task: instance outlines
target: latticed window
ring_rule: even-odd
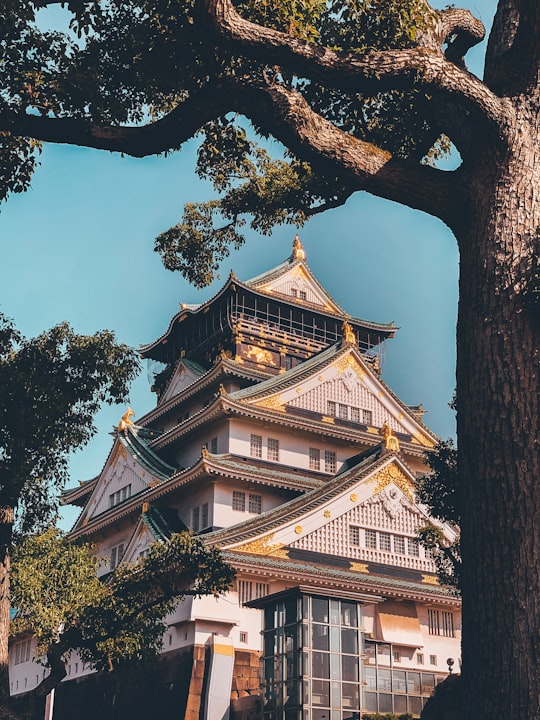
[[[387,551],[391,551],[391,537],[389,533],[383,532],[379,532],[379,546],[380,550]]]
[[[207,528],[209,523],[209,507],[208,503],[204,503],[201,507],[201,529]]]
[[[364,424],[368,425],[372,425],[373,423],[372,411],[364,409],[363,411],[362,409],[362,420]]]
[[[109,507],[112,507],[122,502],[131,497],[131,483],[123,487],[115,492],[109,495]]]
[[[233,491],[232,500],[232,509],[238,511],[245,511],[246,507],[246,497],[245,492],[239,491]]]
[[[250,513],[260,514],[262,509],[262,496],[257,494],[249,494],[249,503],[248,507]]]
[[[307,295],[306,291],[301,291],[303,290],[299,291],[299,296],[301,300],[305,300],[307,299]]]
[[[279,440],[271,438],[268,438],[267,445],[267,456],[268,460],[275,461],[279,461]]]
[[[192,528],[193,532],[198,532],[200,529],[200,508],[195,506],[192,510]]]
[[[408,555],[418,557],[419,555],[419,546],[418,541],[414,538],[407,538],[407,551]]]
[[[394,536],[394,552],[397,554],[405,555],[406,554],[405,547],[405,538],[402,536],[396,536],[398,535]]]
[[[15,644],[13,652],[14,662],[15,665],[20,664],[26,662],[30,660],[31,640],[30,638],[18,642]]]
[[[353,526],[349,526],[349,544],[353,546],[360,546],[360,531],[359,527]]]
[[[333,401],[327,401],[327,415],[331,416],[335,416],[336,414],[336,403]]]
[[[359,423],[361,422],[360,415],[361,412],[359,408],[355,407],[351,407],[350,410],[350,417],[351,421],[355,423]]]
[[[111,549],[110,570],[113,571],[118,565],[121,561],[124,554],[124,543],[120,543],[120,544],[116,546]]]
[[[336,453],[333,451],[325,451],[325,472],[330,473],[336,473]]]
[[[219,438],[215,437],[210,440],[210,444],[209,451],[213,454],[217,454],[218,444],[218,439]]]
[[[250,439],[250,454],[252,457],[261,458],[262,456],[262,436],[253,434],[251,434]]]
[[[338,416],[339,418],[344,420],[348,420],[348,411],[349,409],[347,405],[343,404],[339,403],[341,404],[338,404]]]
[[[366,548],[371,548],[376,549],[377,543],[376,531],[367,529],[365,531],[365,544]]]
[[[432,609],[428,609],[428,622],[429,634],[434,635],[438,635],[448,637],[454,637],[454,630],[453,613],[450,611],[441,611]]]
[[[321,454],[320,449],[316,448],[309,448],[309,469],[319,471],[320,469],[320,464]]]

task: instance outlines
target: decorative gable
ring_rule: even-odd
[[[292,266],[290,270],[286,271],[283,275],[257,288],[259,291],[270,294],[278,293],[278,294],[290,297],[291,299],[309,303],[320,307],[329,312],[338,313],[342,312],[339,307],[314,279],[311,274],[302,263],[297,263]]]
[[[275,392],[254,401],[256,405],[284,410],[288,407],[320,414],[324,421],[332,423],[337,419],[367,426],[372,432],[386,424],[395,432],[410,435],[416,442],[429,447],[433,446],[434,442],[411,412],[401,405],[367,365],[362,360],[354,348],[350,347],[345,354],[338,354],[335,360],[322,368],[314,367],[313,374],[282,390],[279,394]]]
[[[204,372],[204,369],[188,361],[180,361],[177,366],[159,401],[160,404],[181,393],[186,388],[196,381]]]
[[[145,552],[151,544],[155,542],[155,538],[145,524],[141,521],[139,521],[132,536],[127,545],[122,562],[134,563],[144,556]]]
[[[102,472],[95,488],[77,524],[86,524],[90,519],[127,500],[132,496],[144,490],[149,486],[159,481],[132,456],[117,438],[110,456]]]

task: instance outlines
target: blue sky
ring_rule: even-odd
[[[30,191],[13,197],[0,208],[0,240],[3,258],[0,267],[0,310],[13,319],[24,334],[33,335],[67,319],[78,333],[91,333],[105,327],[114,330],[121,341],[136,347],[159,337],[182,302],[200,302],[211,296],[232,270],[245,280],[283,261],[290,253],[295,227],[278,228],[270,239],[250,233],[248,243],[224,262],[220,279],[204,291],[194,289],[179,275],[166,271],[152,249],[155,236],[180,220],[184,202],[210,199],[213,190],[194,175],[195,144],[191,142],[167,158],[134,159],[92,150],[58,145],[45,145]],[[448,407],[455,383],[455,327],[457,308],[458,256],[454,237],[440,221],[421,213],[358,192],[345,206],[314,219],[299,231],[312,271],[340,305],[355,316],[382,322],[393,321],[401,328],[388,344],[383,378],[406,404],[422,403],[427,410],[426,424],[444,439],[455,432],[453,413]],[[123,412],[123,408],[105,408],[97,418],[99,433],[89,446],[74,455],[71,463],[72,485],[100,472],[113,439],[108,434]],[[131,405],[139,417],[155,404],[145,369],[133,387]],[[488,24],[495,7],[495,0],[461,3]],[[481,48],[475,50],[471,67],[480,74]]]

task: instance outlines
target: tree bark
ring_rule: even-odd
[[[527,304],[527,284],[539,249],[537,229],[540,225],[540,156],[536,114],[521,104],[518,117],[510,129],[512,140],[504,156],[498,147],[480,146],[470,171],[462,223],[455,228],[461,255],[458,331],[457,399],[459,455],[462,502],[463,606],[463,638],[464,718],[478,720],[540,720],[540,429],[539,384],[540,338],[539,309]]]
[[[12,507],[6,506],[0,506],[0,719],[5,720],[15,720],[19,717],[11,711],[11,706],[9,676],[9,665],[8,642],[10,626],[10,611],[11,607],[10,596],[10,550],[14,517],[14,511]]]

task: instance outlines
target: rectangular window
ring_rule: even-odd
[[[192,509],[192,528],[193,532],[198,532],[200,529],[200,507],[196,507]]]
[[[336,453],[333,451],[325,451],[325,472],[330,473],[336,473]]]
[[[441,611],[441,627],[443,636],[448,637],[454,637],[454,632],[453,613],[450,611]]]
[[[333,401],[327,401],[327,415],[333,417],[336,415],[336,403]]]
[[[273,461],[279,461],[279,441],[276,439],[268,438],[267,445],[267,459]]]
[[[453,613],[450,611],[443,611],[428,609],[428,627],[430,635],[438,635],[448,637],[454,637],[454,632]]]
[[[402,536],[394,536],[393,540],[394,542],[394,552],[397,554],[405,555],[406,554],[405,549],[405,538]]]
[[[248,633],[243,631],[240,631],[239,636],[240,643],[244,643],[244,644],[248,642]]]
[[[435,655],[430,655],[430,665],[435,666],[437,665],[437,656]]]
[[[373,424],[372,411],[363,409],[365,410],[362,411],[362,416],[363,424],[367,425],[371,425]]]
[[[344,420],[348,420],[348,406],[340,403],[339,405],[338,403],[338,416],[339,418]]]
[[[218,448],[218,439],[219,438],[215,437],[210,440],[210,444],[209,451],[213,454],[217,454]]]
[[[14,663],[15,665],[23,663],[29,661],[30,657],[31,639],[30,638],[17,642],[14,646],[14,653],[13,651]]]
[[[396,662],[400,662],[401,660],[401,654],[399,650],[393,650],[393,661]]]
[[[360,546],[360,535],[359,528],[355,526],[349,526],[349,544],[353,546]]]
[[[298,296],[298,292],[296,288],[292,288],[291,290],[291,294],[293,297],[297,297]]]
[[[391,537],[389,533],[383,532],[379,532],[379,549],[385,551],[390,552],[391,548]]]
[[[131,484],[128,484],[113,493],[109,494],[109,507],[112,507],[122,502],[131,497]]]
[[[238,511],[244,512],[246,508],[246,497],[245,492],[237,491],[233,491],[232,502],[232,509]]]
[[[301,300],[307,300],[307,295],[306,291],[301,291],[303,290],[299,291],[299,296]]]
[[[260,514],[262,510],[262,496],[257,494],[249,494],[249,502],[248,507],[250,513]]]
[[[250,439],[250,456],[258,458],[262,458],[262,436],[253,434],[251,434]]]
[[[424,663],[424,655],[421,653],[417,653],[416,660],[418,665],[423,665]]]
[[[309,469],[313,470],[320,471],[320,449],[316,448],[309,448]]]
[[[418,541],[414,538],[407,538],[407,554],[411,556],[415,556],[418,557],[419,555],[419,546]]]
[[[238,580],[238,594],[239,604],[242,605],[247,602],[251,601],[253,598],[253,586],[252,581]]]
[[[209,523],[209,507],[208,503],[204,503],[201,507],[201,529],[204,529],[208,527]]]
[[[255,582],[255,594],[254,598],[257,599],[267,596],[269,593],[269,587],[268,583]]]
[[[350,418],[352,422],[360,424],[359,423],[361,422],[360,415],[360,409],[356,407],[351,407],[350,410]]]
[[[120,543],[120,544],[116,546],[111,549],[110,570],[112,571],[118,566],[121,561],[124,554],[124,543]]]
[[[285,356],[284,361],[284,366],[285,370],[289,370],[292,369],[293,365],[293,361],[292,357],[288,356]]]
[[[365,531],[365,548],[371,548],[376,549],[377,545],[376,539],[376,531],[367,529]]]

